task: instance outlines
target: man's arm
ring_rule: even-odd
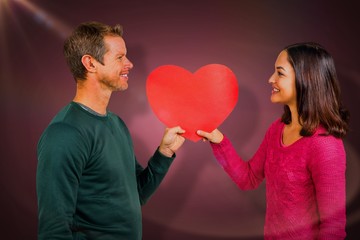
[[[136,162],[137,179],[138,185],[138,190],[141,204],[145,204],[146,202],[155,191],[158,187],[165,176],[171,164],[175,157],[175,152],[181,147],[185,140],[181,135],[185,131],[179,127],[172,128],[168,128],[166,129],[160,145],[148,162],[148,166],[144,169],[141,165]]]
[[[49,127],[42,136],[38,145],[38,162],[36,180],[38,203],[39,225],[38,229],[39,239],[73,239],[71,229],[72,221],[72,217],[75,211],[76,198],[82,169],[85,164],[86,159],[86,155],[81,137],[77,131],[69,126],[62,124],[54,124]]]

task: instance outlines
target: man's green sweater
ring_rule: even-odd
[[[142,238],[142,228],[141,207],[153,193],[159,185],[175,157],[169,158],[156,151],[150,160],[147,167],[143,168],[137,161],[134,154],[133,145],[128,129],[122,120],[117,116],[109,111],[106,116],[98,116],[91,113],[78,104],[71,102],[58,113],[39,139],[38,148],[37,189],[39,213],[39,240],[46,239],[123,239],[136,240]]]

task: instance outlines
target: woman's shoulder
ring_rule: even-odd
[[[272,139],[278,139],[281,135],[282,131],[284,127],[284,123],[282,122],[280,118],[272,122],[268,128],[265,134],[265,139],[269,140]]]
[[[268,132],[277,131],[282,130],[285,124],[281,121],[281,118],[279,118],[277,119],[271,123],[271,124],[268,129]]]
[[[319,126],[316,130],[314,134],[311,136],[307,137],[310,144],[309,143],[309,148],[311,148],[313,152],[317,152],[321,153],[325,152],[342,151],[343,151],[344,147],[342,139],[329,134],[325,128],[321,126]]]

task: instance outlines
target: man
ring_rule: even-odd
[[[141,207],[149,198],[160,184],[175,156],[175,153],[185,140],[181,135],[185,131],[179,127],[166,129],[162,140],[158,148],[150,159],[145,169],[136,160],[130,135],[125,123],[117,116],[106,109],[113,91],[122,91],[128,89],[128,75],[133,65],[126,56],[127,52],[120,25],[112,27],[96,22],[90,22],[79,25],[64,44],[64,54],[76,82],[77,87],[74,99],[57,114],[40,138],[38,145],[37,189],[39,212],[39,239],[138,239],[142,239]]]

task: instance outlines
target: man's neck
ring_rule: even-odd
[[[94,111],[100,114],[106,114],[107,110],[107,106],[108,106],[111,95],[111,91],[107,90],[102,90],[98,88],[91,85],[81,84],[77,84],[76,94],[73,100],[75,102],[80,103],[90,108]]]

